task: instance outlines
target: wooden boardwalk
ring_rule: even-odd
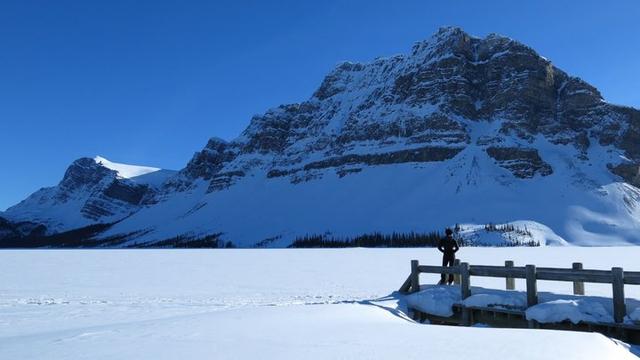
[[[421,322],[428,321],[433,324],[470,326],[477,323],[482,323],[493,327],[512,328],[534,328],[581,331],[593,331],[634,344],[640,344],[640,324],[625,323],[626,309],[624,290],[625,285],[640,285],[640,272],[630,272],[616,266],[610,270],[595,270],[583,269],[582,263],[574,263],[572,268],[550,268],[527,265],[523,267],[515,267],[513,261],[506,261],[504,266],[469,265],[468,263],[456,261],[455,265],[451,267],[420,265],[418,260],[411,260],[411,272],[398,291],[405,294],[419,291],[420,287],[419,277],[420,273],[442,274],[453,274],[455,283],[460,285],[461,299],[463,300],[471,296],[471,276],[504,278],[506,290],[515,290],[515,279],[526,279],[527,308],[538,304],[537,280],[573,282],[573,295],[584,295],[584,282],[612,284],[613,323],[598,323],[582,322],[575,324],[568,321],[557,323],[541,323],[526,319],[526,309],[516,310],[491,307],[471,307],[456,303],[453,307],[453,317],[442,317],[429,314],[410,308],[410,314],[414,320]]]

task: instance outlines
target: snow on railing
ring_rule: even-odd
[[[515,290],[515,279],[526,279],[527,306],[530,307],[538,304],[537,280],[564,281],[573,283],[573,291],[575,295],[584,295],[584,283],[607,283],[612,285],[613,308],[614,322],[622,323],[626,314],[624,291],[624,284],[640,285],[640,272],[623,271],[621,267],[614,267],[610,270],[599,270],[583,269],[582,263],[573,263],[572,268],[559,268],[537,267],[533,265],[527,265],[523,267],[515,267],[513,261],[505,261],[505,266],[470,265],[465,262],[456,261],[452,267],[448,267],[425,265],[420,265],[418,260],[411,260],[411,273],[398,291],[405,293],[412,293],[420,290],[419,273],[446,274],[453,274],[455,283],[460,285],[462,301],[471,295],[470,282],[470,276],[506,278],[506,290]]]

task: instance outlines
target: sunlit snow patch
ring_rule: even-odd
[[[526,316],[528,320],[535,320],[541,323],[553,323],[562,322],[568,320],[575,324],[583,321],[588,322],[598,322],[609,323],[613,322],[613,318],[604,306],[599,302],[586,299],[574,300],[567,300],[559,299],[552,301],[539,304],[529,308],[526,311]]]
[[[96,163],[100,164],[105,167],[118,172],[118,176],[121,178],[132,178],[140,176],[159,171],[161,169],[159,168],[143,166],[131,165],[112,162],[100,156],[96,156],[94,159]]]

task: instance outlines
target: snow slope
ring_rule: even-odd
[[[115,358],[160,359],[210,358],[223,359],[334,359],[438,358],[443,359],[635,359],[625,346],[597,334],[559,331],[448,327],[417,324],[405,318],[402,299],[389,295],[399,287],[409,273],[409,259],[418,258],[423,264],[436,264],[440,255],[434,249],[246,250],[108,250],[0,251],[0,359],[110,359]],[[460,258],[475,264],[502,264],[508,258],[519,264],[534,263],[539,266],[568,266],[575,261],[582,261],[586,268],[607,268],[621,266],[628,270],[637,270],[638,248],[615,248],[548,247],[544,248],[466,248],[461,250]],[[570,294],[572,284],[540,281],[539,290]],[[505,280],[473,277],[472,285],[501,289]],[[586,284],[587,295],[610,296],[610,286]],[[626,286],[626,297],[640,299],[640,287]],[[422,276],[422,284],[436,283],[435,276]],[[524,282],[516,281],[516,289],[524,289]]]

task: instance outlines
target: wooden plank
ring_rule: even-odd
[[[537,270],[537,279],[542,280],[561,281],[572,282],[579,281],[593,283],[611,283],[611,275],[610,271],[596,270],[585,270],[559,269],[541,268]]]
[[[416,292],[420,290],[419,277],[420,271],[419,273],[418,267],[419,269],[419,261],[417,260],[411,260],[411,289],[410,293]]]
[[[614,322],[618,323],[622,323],[626,314],[626,309],[624,295],[624,273],[622,268],[618,267],[614,267],[611,271],[612,277],[613,303]]]
[[[577,274],[587,274],[595,276],[601,275],[605,275],[610,274],[610,270],[589,269],[585,269],[577,270],[570,268],[556,268],[542,267],[538,267],[537,270],[538,272],[543,271],[551,271],[570,275]]]
[[[517,278],[525,278],[525,267],[519,267],[507,268],[499,266],[470,265],[470,271],[471,275],[475,276],[492,277],[504,278],[508,277]]]
[[[515,279],[512,277],[506,277],[506,290],[515,290]],[[510,260],[506,260],[508,261],[505,261],[505,268],[509,269],[514,267],[514,262]]]
[[[541,267],[536,269],[537,279],[542,280],[576,282],[607,283],[611,283],[611,272],[607,270],[573,269],[550,268]],[[470,274],[473,276],[494,277],[515,278],[526,278],[526,272],[524,267],[510,267],[477,265],[470,265]],[[456,274],[457,272],[453,266],[448,268],[437,266],[430,266],[420,265],[421,272],[438,273]],[[625,283],[630,284],[640,284],[640,272],[625,272]]]
[[[461,276],[460,276],[459,272],[454,274],[454,284],[456,285],[460,285],[461,280]],[[454,262],[454,266],[457,268],[459,268],[460,263],[460,259],[455,259]]]
[[[581,269],[573,268],[569,269],[557,268],[540,267],[536,268],[537,280],[577,282],[604,283],[611,283],[611,272],[607,270]],[[470,265],[470,275],[474,276],[493,277],[516,278],[526,278],[525,267],[510,267],[478,265]],[[418,265],[419,272],[425,273],[442,274],[452,274],[456,275],[460,273],[459,266],[448,267],[425,265]],[[624,272],[624,284],[640,284],[640,272]]]
[[[576,295],[583,295],[585,294],[584,287],[584,282],[580,281],[574,281],[573,284],[573,294]],[[579,262],[574,262],[572,265],[572,269],[575,270],[582,270],[583,268],[583,264]]]
[[[421,265],[419,266],[418,267],[418,271],[422,273],[447,274],[459,274],[460,271],[458,267],[449,267],[435,266],[425,265]]]
[[[624,274],[624,283],[627,284],[640,285],[640,272],[631,272],[625,271]]]
[[[537,288],[536,277],[536,265],[526,265],[526,276],[527,298],[527,306],[530,307],[536,305],[538,302]]]
[[[537,270],[542,271],[550,270],[551,271],[555,271],[568,274],[572,274],[583,273],[593,275],[599,275],[606,274],[610,273],[610,270],[594,269],[586,269],[576,270],[572,268],[556,268],[542,267],[538,267]]]
[[[461,296],[462,300],[466,299],[467,298],[471,295],[470,286],[470,277],[469,264],[465,262],[460,263],[461,285]]]

